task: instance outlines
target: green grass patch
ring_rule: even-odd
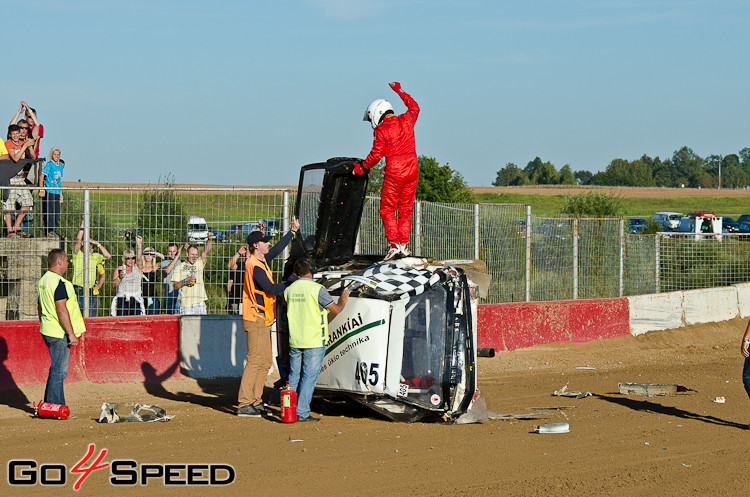
[[[672,198],[667,197],[657,198],[622,198],[625,216],[653,216],[654,212],[669,211],[686,213],[696,211],[707,211],[714,212],[718,215],[738,215],[750,212],[750,196],[746,197],[694,197]],[[532,214],[539,216],[556,215],[562,210],[564,195],[499,194],[489,193],[474,194],[476,201],[480,203],[518,203],[532,206]]]

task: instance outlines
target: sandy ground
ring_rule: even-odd
[[[139,463],[176,463],[231,464],[236,471],[236,481],[230,486],[200,487],[166,487],[154,480],[139,488],[110,486],[108,468],[91,474],[77,495],[170,495],[314,495],[338,496],[403,495],[415,496],[574,495],[747,495],[750,403],[742,387],[739,342],[745,323],[739,320],[578,345],[568,344],[545,345],[479,360],[479,386],[490,410],[505,413],[550,413],[543,420],[494,420],[476,425],[398,424],[361,410],[327,411],[321,422],[289,425],[264,419],[234,417],[232,409],[237,383],[200,383],[189,379],[150,386],[78,383],[66,386],[66,395],[75,417],[66,421],[31,419],[25,401],[41,398],[44,386],[27,387],[15,392],[3,392],[0,406],[1,446],[5,474],[10,459],[33,459],[40,463],[61,463],[70,468],[85,455],[89,442],[108,450],[104,462],[131,458]],[[176,417],[168,423],[96,423],[102,401],[155,403]],[[699,391],[668,397],[650,397],[618,394],[618,382],[677,383]],[[71,495],[75,476],[69,473],[66,487],[10,487],[3,474],[0,495]],[[540,423],[569,422],[568,434],[538,434],[532,430]],[[593,396],[577,399],[550,395],[566,383],[570,389],[591,392]],[[726,404],[712,402],[718,395],[726,397]]]

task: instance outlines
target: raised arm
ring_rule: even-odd
[[[249,246],[245,245],[240,248],[232,257],[227,264],[228,269],[233,270],[237,268],[237,263],[240,257],[245,258],[247,253],[248,247]]]
[[[107,249],[100,243],[95,240],[90,238],[90,242],[99,248],[104,258],[104,260],[109,260],[111,257],[111,255]]]
[[[83,236],[84,234],[84,220],[82,220],[81,224],[77,233],[73,252],[75,253],[81,250]]]
[[[16,124],[21,115],[24,111],[25,103],[22,101],[19,109],[15,115],[14,115],[9,124],[10,125],[12,125]]]
[[[175,257],[170,263],[170,264],[162,269],[164,273],[165,274],[169,274],[174,268],[177,262],[179,261],[181,253],[183,247],[181,245],[179,246],[178,247],[178,252]]]
[[[402,90],[401,86],[399,82],[395,82],[388,84],[399,96],[407,107],[407,112],[405,113],[410,119],[413,125],[416,121],[419,115],[420,109],[417,103],[409,94]]]
[[[201,259],[204,265],[205,265],[207,261],[207,257],[211,249],[212,245],[212,240],[213,234],[212,232],[208,232],[208,238],[204,247],[204,249],[201,255]]]
[[[136,238],[137,249],[136,258],[136,264],[138,268],[141,273],[143,272],[143,267],[142,246],[143,238],[139,235]]]

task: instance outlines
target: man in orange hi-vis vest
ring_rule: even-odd
[[[247,360],[243,373],[239,390],[237,415],[245,417],[260,417],[268,412],[262,401],[262,397],[265,380],[272,363],[272,353],[270,331],[271,326],[275,320],[275,295],[283,292],[287,285],[280,283],[274,283],[270,265],[271,261],[282,253],[299,229],[299,223],[296,217],[292,217],[290,231],[271,248],[270,244],[271,236],[255,230],[247,236],[248,249],[245,264],[245,273],[243,291],[243,328],[247,333]]]

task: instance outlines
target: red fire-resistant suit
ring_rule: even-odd
[[[372,149],[362,164],[363,169],[368,170],[375,165],[385,156],[386,164],[381,196],[380,215],[383,221],[386,237],[391,244],[409,242],[416,189],[418,181],[418,161],[415,146],[414,126],[418,117],[420,109],[416,101],[407,93],[402,90],[396,83],[393,88],[407,107],[407,112],[397,116],[388,114],[374,130],[374,141]],[[398,212],[398,221],[395,213]]]

